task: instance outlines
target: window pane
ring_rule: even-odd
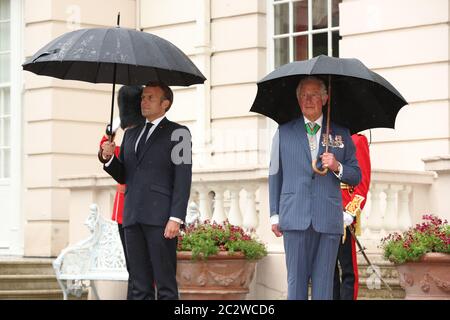
[[[9,178],[10,176],[10,150],[8,149],[4,149],[3,152],[4,157],[3,160],[4,165],[3,166],[3,178]]]
[[[10,76],[10,54],[8,53],[2,53],[4,54],[0,54],[0,83],[5,82],[9,82]]]
[[[327,0],[314,0],[313,3],[312,13],[313,15],[313,29],[316,29],[327,28],[328,22],[328,11]]]
[[[333,52],[332,56],[335,57],[339,57],[339,42],[340,38],[339,31],[334,31],[336,32],[332,32],[332,48]]]
[[[308,31],[308,0],[301,0],[303,1],[295,2],[294,1],[293,6],[294,14],[293,12],[294,22],[294,32]]]
[[[2,105],[0,109],[0,115],[9,115],[10,113],[10,89],[8,88],[5,88],[1,89],[3,92],[3,101],[0,101],[0,105],[1,103]],[[1,93],[0,95],[1,97]]]
[[[317,33],[319,34],[315,34],[312,36],[313,40],[313,57],[317,56],[321,54],[328,55],[328,42],[327,33]]]
[[[274,23],[275,30],[274,35],[289,33],[289,8],[288,3],[283,3],[285,4],[276,5],[274,9],[275,9],[275,16]]]
[[[305,35],[303,36],[299,36],[294,38],[294,60],[296,61],[307,60],[308,58],[308,37],[309,36]]]
[[[0,51],[8,51],[10,48],[10,23],[8,22],[0,22]]]
[[[8,20],[10,17],[10,0],[0,0],[0,20]]]
[[[343,1],[341,0],[332,0],[332,27],[339,26],[339,6],[337,5]]]
[[[4,130],[3,133],[3,146],[8,147],[10,146],[10,118],[8,117],[3,119]]]
[[[289,62],[289,38],[282,38],[280,39],[275,39],[275,66],[276,68],[280,66]]]

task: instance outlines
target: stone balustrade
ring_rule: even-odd
[[[230,171],[218,170],[210,170],[195,171],[191,190],[190,209],[197,209],[200,221],[208,220],[220,223],[227,219],[232,224],[241,226],[248,230],[256,230],[259,225],[259,205],[261,197],[260,186],[267,184],[267,175],[265,170],[256,168],[243,169]],[[192,207],[195,202],[196,207]]]
[[[404,231],[414,224],[420,221],[423,214],[429,213],[433,213],[433,207],[430,199],[431,187],[437,176],[432,172],[395,171],[385,170],[372,170],[371,182],[367,202],[362,214],[362,233],[361,240],[369,250],[376,251],[381,239],[391,232],[395,232]]]
[[[268,224],[268,201],[267,168],[244,168],[227,170],[221,169],[202,169],[194,170],[190,201],[187,220],[194,218],[196,213],[201,221],[206,220],[214,221],[219,223],[227,219],[230,223],[242,226],[248,230],[257,230],[260,236],[270,242],[271,236]],[[431,213],[433,208],[430,202],[430,189],[436,177],[433,172],[391,171],[384,170],[373,170],[369,195],[362,217],[362,238],[368,249],[376,250],[381,238],[391,232],[404,230],[420,220],[422,214]],[[70,243],[83,238],[76,232],[77,228],[83,233],[82,227],[84,217],[80,217],[80,213],[86,212],[91,203],[97,203],[103,215],[108,217],[112,209],[116,182],[105,174],[97,176],[87,176],[67,177],[60,179],[61,186],[71,190],[70,216]]]
[[[263,207],[268,207],[267,184],[267,168],[258,168],[253,167],[230,170],[216,169],[194,170],[187,220],[197,211],[200,221],[208,220],[220,223],[228,219],[230,223],[241,226],[249,230],[256,230],[260,224],[259,211],[266,213],[268,209],[262,209],[260,203],[263,198]],[[69,243],[74,243],[87,235],[83,228],[84,214],[91,203],[98,204],[100,212],[104,217],[109,217],[112,210],[113,201],[116,189],[116,182],[109,176],[102,174],[98,175],[65,177],[60,179],[61,187],[70,189],[71,193],[69,208],[69,225],[70,236]],[[263,219],[268,219],[268,215],[264,214]]]

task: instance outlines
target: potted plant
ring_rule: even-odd
[[[178,237],[177,268],[177,278],[181,299],[192,300],[222,300],[231,299],[235,300],[244,299],[249,290],[249,286],[253,278],[257,260],[267,255],[266,246],[253,235],[246,232],[240,227],[231,224],[227,221],[221,224],[206,222],[201,223],[197,222],[186,227]]]
[[[389,234],[386,238],[382,239],[382,246],[384,257],[395,264],[399,275],[400,285],[405,289],[406,295],[405,299],[450,299],[450,227],[447,222],[433,215],[424,215],[422,223],[410,228],[401,234],[397,233]]]

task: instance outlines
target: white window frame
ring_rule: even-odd
[[[11,163],[12,161],[11,156],[12,134],[11,125],[12,121],[11,112],[11,103],[9,100],[9,107],[10,111],[9,114],[4,113],[4,106],[1,105],[5,98],[4,95],[5,88],[9,88],[9,96],[11,96],[11,89],[10,82],[6,83],[1,83],[0,86],[0,129],[3,129],[4,126],[6,121],[9,121],[9,144],[7,145],[4,144],[5,137],[2,133],[0,137],[0,184],[9,184],[11,176]],[[3,163],[5,160],[5,151],[9,151],[9,166],[7,176],[4,170],[5,168]],[[3,130],[1,132],[3,133]]]
[[[0,138],[0,184],[4,185],[8,185],[10,181],[11,173],[11,166],[12,158],[11,154],[12,136],[12,119],[11,114],[12,110],[11,105],[11,81],[12,71],[11,69],[13,52],[12,51],[12,21],[13,1],[9,0],[10,4],[10,8],[9,19],[5,20],[0,20],[0,22],[9,22],[9,50],[4,51],[0,51],[0,53],[8,53],[10,56],[10,67],[9,82],[0,82],[0,129],[3,129],[5,119],[9,119],[9,126],[10,130],[9,135],[9,145],[4,145],[4,138],[3,134]],[[3,113],[3,109],[1,104],[4,100],[4,89],[9,87],[9,94],[10,98],[9,105],[9,114],[7,115]],[[4,167],[4,151],[9,149],[9,168],[8,177],[5,176]]]
[[[327,0],[328,16],[328,24],[327,28],[316,29],[312,29],[312,4],[314,0],[306,0],[308,3],[308,30],[299,32],[293,32],[293,6],[294,2],[298,2],[300,0],[285,0],[279,1],[271,0],[267,0],[267,27],[268,43],[267,47],[268,53],[268,63],[267,67],[269,72],[275,69],[274,39],[289,38],[289,62],[294,61],[294,37],[308,35],[308,59],[313,58],[313,35],[315,34],[327,32],[328,40],[328,55],[332,56],[333,52],[332,43],[332,33],[340,30],[340,25],[335,27],[330,27],[332,23],[332,0]],[[275,23],[274,10],[275,5],[279,5],[289,3],[289,32],[281,35],[274,35],[274,27]]]
[[[9,82],[0,83],[0,88],[9,87],[10,109],[9,117],[10,121],[10,139],[9,143],[10,157],[9,177],[5,179],[2,170],[4,169],[0,167],[0,185],[12,185],[11,179],[20,179],[21,172],[22,158],[22,97],[23,91],[22,64],[24,59],[23,50],[23,31],[24,27],[23,10],[23,0],[10,0],[10,64],[10,73]],[[0,99],[2,94],[0,91]]]
[[[9,237],[10,241],[9,245],[8,254],[22,255],[24,251],[24,232],[25,218],[23,210],[23,202],[25,190],[23,188],[23,160],[22,134],[23,122],[23,112],[22,108],[23,94],[24,90],[22,65],[24,61],[23,41],[25,25],[24,20],[24,4],[25,0],[10,0],[10,67],[10,79],[9,83],[10,93],[10,177],[5,179],[0,179],[0,188],[6,188],[10,190],[11,199],[10,206],[11,213],[7,217],[7,221],[1,222],[9,225]],[[1,85],[8,85],[6,82]]]

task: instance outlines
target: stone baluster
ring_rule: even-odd
[[[383,219],[382,216],[381,197],[380,197],[384,187],[382,184],[374,183],[371,188],[371,207],[370,216],[367,225],[368,230],[381,231]]]
[[[239,200],[239,192],[241,188],[238,185],[235,184],[231,185],[229,189],[230,193],[230,210],[228,215],[228,219],[231,224],[239,226],[242,226],[242,214],[240,209]]]
[[[243,223],[243,227],[248,230],[255,230],[258,226],[258,217],[256,209],[256,199],[255,194],[258,188],[258,184],[249,184],[245,186],[245,190],[247,194],[246,204],[246,208],[244,212]]]
[[[224,188],[220,186],[216,186],[218,187],[214,187],[215,196],[214,199],[214,208],[213,212],[212,221],[220,224],[224,222],[226,218],[224,207]]]
[[[383,224],[383,229],[389,232],[398,230],[398,220],[397,205],[396,207],[397,201],[397,192],[401,186],[389,184],[385,189],[386,197],[386,207],[384,219]]]
[[[199,199],[199,203],[200,221],[202,222],[206,220],[210,220],[212,216],[211,211],[211,200],[209,196],[209,189],[203,186],[199,186],[201,187],[198,187]]]
[[[411,214],[409,208],[409,196],[413,187],[406,185],[399,191],[398,210],[398,226],[401,231],[404,231],[408,229],[412,225],[411,218]]]

